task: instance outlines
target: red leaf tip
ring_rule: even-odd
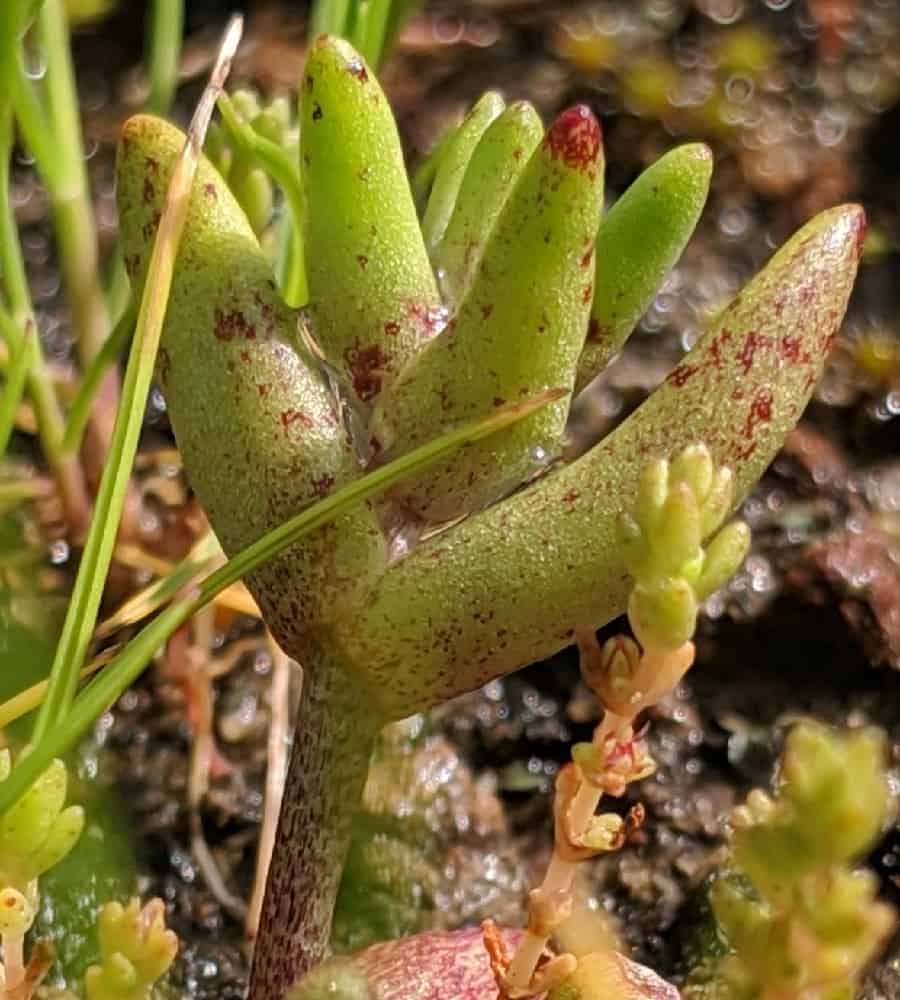
[[[583,104],[578,104],[562,112],[548,131],[544,141],[545,148],[549,150],[554,159],[562,159],[565,164],[574,169],[586,170],[595,166],[600,156],[602,144],[602,131],[600,123],[588,107]]]

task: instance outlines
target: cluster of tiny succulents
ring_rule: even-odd
[[[731,951],[718,965],[710,987],[690,991],[691,996],[730,1000],[774,1000],[783,996],[805,1000],[853,1000],[862,972],[895,927],[895,912],[878,898],[878,878],[873,872],[855,867],[881,833],[890,801],[885,770],[886,746],[882,732],[861,728],[841,735],[810,721],[798,725],[788,737],[773,797],[757,789],[731,815],[731,869],[717,879],[712,891],[713,911]]]
[[[68,783],[68,771],[62,760],[56,760],[0,820],[0,944],[3,952],[0,967],[0,994],[7,1000],[30,1000],[53,964],[53,950],[47,941],[37,941],[26,960],[25,941],[38,913],[41,877],[68,855],[82,834],[86,817],[80,805],[65,806]],[[165,927],[163,902],[154,899],[142,909],[136,898],[125,908],[113,901],[101,908],[97,921],[103,964],[89,968],[85,976],[84,991],[89,1000],[145,1000],[171,964],[177,950],[177,937]],[[10,751],[0,750],[0,781],[8,776],[11,764]],[[76,995],[56,990],[49,994],[58,1000]]]
[[[85,977],[85,994],[88,1000],[148,1000],[157,981],[161,979],[173,961],[178,947],[177,936],[165,926],[165,906],[161,899],[153,899],[142,907],[139,899],[133,898],[125,907],[117,902],[110,902],[101,909],[97,923],[102,963],[88,968]]]
[[[602,133],[597,119],[581,104],[563,111],[545,132],[532,106],[488,93],[408,181],[394,117],[370,67],[348,43],[323,35],[311,46],[300,83],[298,191],[290,202],[300,215],[303,275],[284,302],[271,260],[226,181],[208,160],[200,165],[184,230],[158,360],[158,373],[188,475],[227,554],[236,552],[299,511],[385,461],[464,422],[546,394],[551,401],[507,431],[479,441],[352,510],[251,575],[248,582],[275,637],[306,671],[298,724],[251,978],[250,997],[279,997],[326,956],[335,896],[374,737],[383,724],[423,710],[552,653],[628,609],[637,638],[585,656],[608,714],[591,746],[580,748],[561,788],[558,847],[570,857],[618,843],[619,821],[580,814],[615,775],[617,790],[651,766],[631,723],[687,670],[697,605],[728,575],[746,546],[745,528],[718,526],[759,477],[804,409],[845,311],[865,233],[863,210],[851,204],[824,212],[795,235],[727,307],[665,381],[616,431],[576,460],[568,460],[565,431],[572,399],[619,350],[687,243],[707,196],[712,164],[706,146],[682,145],[651,166],[604,215]],[[139,295],[168,182],[185,136],[161,119],[138,115],[125,125],[117,165],[123,256]],[[508,986],[531,986],[548,912],[537,897],[523,947],[533,956],[497,973]],[[230,138],[264,112],[243,98],[225,112]],[[217,144],[214,156],[231,172],[240,164]]]
[[[19,801],[0,821],[0,941],[3,953],[2,976],[3,989],[10,995],[28,996],[46,972],[48,964],[44,955],[37,954],[26,963],[24,952],[25,937],[35,920],[39,903],[39,877],[65,857],[79,838],[84,824],[84,810],[77,805],[64,808],[68,782],[67,770],[62,761],[56,759]],[[0,754],[0,780],[5,780],[11,768],[11,754],[5,748]]]

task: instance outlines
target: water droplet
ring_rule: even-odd
[[[161,391],[157,386],[151,390],[149,404],[149,409],[154,412],[151,417],[165,414],[167,407],[165,399]]]
[[[466,34],[467,41],[476,48],[487,48],[495,44],[500,37],[500,25],[497,20],[486,18],[482,18],[471,21]]]
[[[436,42],[445,45],[451,45],[459,43],[463,39],[465,32],[465,23],[462,18],[447,15],[435,18],[432,22],[432,34]]]
[[[32,46],[26,47],[25,54],[24,67],[25,75],[30,79],[35,81],[40,80],[45,76],[47,69],[47,60],[46,55],[41,49]]]
[[[49,555],[50,561],[53,565],[58,566],[62,565],[69,559],[70,549],[68,543],[64,540],[59,539],[51,543],[49,550]]]
[[[725,85],[725,92],[728,99],[736,103],[743,104],[752,98],[754,91],[754,83],[749,77],[739,74],[733,74],[727,81]]]
[[[744,13],[744,5],[743,0],[706,0],[700,6],[702,11],[712,20],[720,24],[731,24],[738,20]]]
[[[736,238],[745,234],[750,222],[748,212],[741,206],[731,206],[723,209],[719,216],[719,228],[727,237]]]
[[[833,109],[827,109],[814,119],[814,129],[815,135],[820,144],[827,147],[835,146],[841,142],[846,135],[848,126],[847,115],[840,111]]]

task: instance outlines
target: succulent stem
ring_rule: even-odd
[[[279,822],[278,845],[271,862],[252,972],[249,1000],[281,997],[302,976],[325,958],[329,941],[333,909],[351,831],[351,821],[359,803],[374,742],[381,720],[374,714],[344,663],[321,650],[304,665],[303,690],[296,725],[297,738],[288,773]]]

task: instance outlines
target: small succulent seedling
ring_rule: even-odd
[[[868,728],[840,734],[808,721],[797,726],[788,737],[774,797],[756,789],[732,815],[732,872],[718,879],[712,890],[713,911],[732,951],[721,961],[714,984],[700,994],[718,1000],[771,1000],[788,996],[811,1000],[853,1000],[860,974],[896,923],[893,909],[877,899],[878,881],[873,872],[853,868],[855,863],[876,840],[883,826],[888,798],[884,735]]]
[[[402,484],[383,500],[356,506],[247,580],[277,640],[306,670],[298,726],[254,964],[251,997],[277,997],[325,954],[338,879],[374,736],[383,723],[427,708],[570,644],[577,629],[599,626],[624,609],[641,561],[644,532],[686,524],[689,543],[664,556],[672,565],[646,579],[631,605],[641,635],[648,612],[663,622],[662,638],[680,637],[739,538],[699,548],[725,514],[754,484],[803,410],[842,318],[865,231],[863,212],[853,205],[826,211],[793,237],[734,300],[663,385],[605,441],[565,465],[563,439],[572,395],[618,350],[689,238],[705,199],[712,162],[705,146],[682,146],[650,168],[602,220],[603,152],[600,124],[585,106],[570,107],[541,134],[533,108],[488,96],[440,147],[411,190],[392,113],[371,69],[347,43],[323,35],[312,47],[300,82],[299,148],[308,307],[289,309],[278,294],[270,265],[228,185],[209,162],[201,164],[184,231],[157,368],[188,475],[226,552],[232,553],[384,459],[499,407],[556,390],[560,397],[505,433],[472,445]],[[137,290],[142,285],[168,179],[183,142],[181,132],[160,120],[142,115],[126,123],[119,154],[118,191],[125,262]],[[662,510],[638,515],[625,542],[618,535],[619,514],[632,507],[647,461],[668,459],[699,440],[709,447],[709,467],[730,467],[732,498],[723,504],[719,481],[669,467],[677,488]]]
[[[80,836],[84,825],[84,810],[79,806],[64,807],[68,781],[67,769],[61,760],[54,760],[50,766],[9,811],[0,818],[0,939],[3,951],[3,984],[7,991],[23,990],[28,977],[24,957],[24,940],[35,919],[39,902],[39,878],[68,854]],[[10,752],[4,749],[0,753],[0,782],[8,777],[11,765]]]
[[[693,663],[698,602],[724,583],[742,562],[749,544],[749,531],[741,521],[720,527],[732,505],[733,475],[727,467],[716,468],[707,446],[699,444],[685,448],[671,463],[663,459],[650,460],[641,472],[633,505],[619,517],[620,542],[634,584],[627,603],[629,622],[640,643],[625,637],[612,638],[600,649],[592,628],[577,631],[583,677],[605,709],[591,741],[573,746],[571,763],[562,768],[557,780],[554,807],[554,853],[541,886],[530,893],[528,926],[515,955],[508,961],[492,927],[487,927],[486,940],[502,1000],[524,1000],[550,991],[551,1000],[593,1000],[615,989],[615,964],[593,958],[587,964],[566,953],[546,959],[545,950],[552,935],[572,914],[572,882],[577,864],[594,855],[619,849],[643,819],[642,807],[634,806],[626,818],[612,812],[595,815],[603,796],[621,797],[629,785],[654,773],[655,765],[646,741],[636,729],[636,717],[673,689]]]
[[[177,952],[178,940],[175,933],[165,927],[165,908],[161,899],[153,899],[142,907],[139,899],[134,898],[124,907],[116,902],[107,903],[102,909],[97,922],[102,963],[89,968],[85,975],[85,989],[88,1000],[146,1000],[152,995],[152,987],[165,973],[172,963]]]

